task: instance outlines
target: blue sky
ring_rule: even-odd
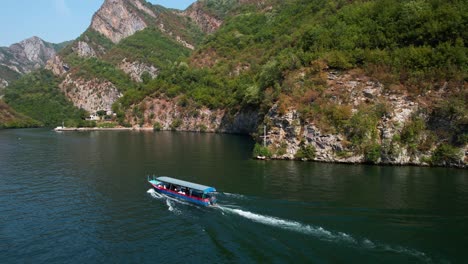
[[[33,36],[37,36],[49,42],[56,43],[74,39],[84,32],[90,24],[92,16],[99,8],[105,0],[1,0],[0,29],[0,46],[7,46]],[[150,0],[149,2],[171,8],[183,10],[196,0]]]

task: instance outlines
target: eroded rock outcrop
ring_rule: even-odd
[[[136,62],[129,62],[125,58],[119,66],[120,69],[122,70],[131,77],[131,79],[137,82],[142,82],[142,76],[145,72],[149,74],[150,78],[153,79],[157,77],[160,70],[152,65],[139,62],[135,61]]]
[[[82,41],[78,41],[72,49],[75,52],[81,57],[96,57],[97,55],[93,48],[86,42]]]
[[[156,98],[148,98],[138,105],[134,106],[132,111],[127,111],[127,120],[130,120],[132,125],[150,128],[157,127],[163,130],[191,131],[229,133],[236,133],[249,134],[255,131],[261,117],[258,112],[252,109],[245,109],[231,115],[228,111],[220,109],[213,110],[206,107],[199,107],[186,105],[177,98],[171,99],[162,97]]]
[[[0,78],[0,89],[2,89],[8,86],[9,85],[8,81],[5,80]]]
[[[141,10],[153,16],[157,16],[152,11],[147,8],[138,0],[106,0],[99,10],[94,15],[91,24],[91,28],[100,33],[115,43],[117,43],[124,38],[132,35],[138,31],[142,30],[147,27],[147,23],[136,12],[132,12],[128,5],[132,4]]]
[[[199,26],[202,31],[209,34],[214,32],[222,25],[223,21],[220,19],[206,12],[205,13],[204,3],[196,2],[193,4],[183,12],[181,14],[184,16],[188,17]]]
[[[68,64],[64,63],[61,58],[60,56],[56,55],[48,61],[45,67],[47,69],[53,72],[55,75],[60,76],[66,73],[69,69],[69,68]]]
[[[380,119],[375,129],[376,134],[375,144],[378,146],[376,156],[372,163],[399,165],[429,165],[428,161],[438,146],[438,142],[434,142],[422,149],[414,148],[410,149],[399,140],[403,129],[408,123],[412,122],[412,117],[419,114],[424,119],[424,115],[419,113],[421,108],[417,100],[409,98],[405,93],[393,94],[387,93],[381,83],[364,78],[356,78],[346,74],[336,75],[329,72],[328,79],[328,89],[337,93],[345,94],[346,96],[337,97],[331,96],[330,100],[338,105],[346,103],[352,107],[352,112],[356,113],[361,105],[371,104],[375,102],[383,102],[387,104],[386,112]],[[312,121],[308,121],[293,107],[281,111],[276,103],[265,116],[264,123],[268,125],[266,142],[275,159],[298,159],[298,153],[309,147],[314,150],[314,156],[309,158],[316,161],[352,163],[362,163],[370,161],[364,152],[352,144],[345,133],[325,131]],[[450,166],[467,167],[467,145],[460,152],[460,161],[452,162]],[[428,137],[423,133],[420,137]]]
[[[97,79],[87,80],[81,78],[73,79],[69,73],[64,81],[60,84],[60,88],[73,103],[74,105],[91,113],[101,110],[112,110],[112,104],[122,95],[112,83],[108,81],[102,81]]]

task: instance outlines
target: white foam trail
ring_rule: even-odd
[[[163,198],[163,197],[160,193],[156,192],[153,188],[150,189],[146,192],[148,193],[154,198]]]
[[[147,191],[153,198],[160,199],[165,199],[166,201],[166,205],[168,206],[168,210],[175,213],[181,213],[175,208],[174,207],[172,201],[177,202],[183,203],[176,199],[163,194],[157,192],[152,188]]]
[[[422,260],[427,263],[432,263],[432,259],[424,253],[417,250],[405,248],[406,247],[396,246],[392,246],[384,244],[374,243],[366,239],[364,241],[365,244],[366,240],[371,243],[375,245],[369,248],[364,244],[363,247],[369,249],[377,251],[381,251],[385,252],[385,251],[399,254],[403,254],[412,256]]]
[[[294,231],[315,236],[320,237],[326,240],[342,240],[350,242],[355,243],[354,239],[348,235],[344,233],[334,234],[329,231],[324,229],[321,227],[313,227],[309,225],[305,225],[301,223],[294,221],[282,219],[275,217],[262,215],[239,209],[233,209],[225,207],[221,207],[222,210],[226,210],[233,213],[237,214],[243,217],[254,221],[260,223],[272,226]]]
[[[169,212],[170,211],[174,211],[174,208],[171,203],[169,199],[166,199],[166,203],[168,207]]]
[[[252,212],[220,206],[218,207],[224,211],[231,212],[255,222],[271,226],[293,231],[317,237],[322,240],[333,242],[339,242],[347,244],[354,247],[360,247],[369,250],[384,251],[388,251],[400,254],[410,255],[418,258],[426,262],[432,262],[430,258],[425,253],[415,250],[397,246],[398,247],[373,242],[368,239],[364,239],[359,241],[348,234],[341,232],[332,232],[320,227],[316,227],[300,223],[295,221],[287,220],[275,217],[257,214]]]
[[[222,193],[225,195],[229,197],[232,197],[238,199],[246,199],[246,196],[240,194],[226,193]]]

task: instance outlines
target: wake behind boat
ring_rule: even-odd
[[[199,184],[181,180],[165,176],[157,177],[152,176],[151,180],[148,175],[148,181],[153,187],[157,192],[186,201],[196,204],[206,206],[212,206],[216,205],[215,188]]]

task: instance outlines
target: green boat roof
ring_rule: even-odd
[[[178,185],[192,189],[202,191],[205,193],[212,192],[216,192],[216,189],[213,187],[203,185],[186,181],[173,178],[165,176],[162,176],[155,179],[162,182],[169,183],[173,184]]]

